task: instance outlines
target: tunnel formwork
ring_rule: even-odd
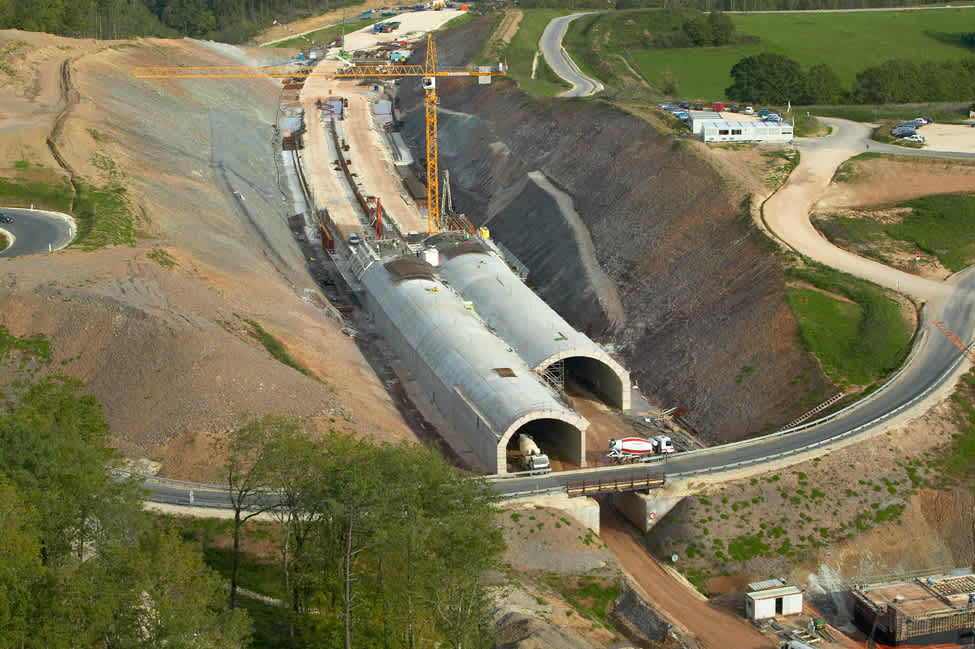
[[[470,301],[480,317],[538,373],[543,376],[561,363],[560,369],[584,385],[608,404],[625,411],[630,410],[631,390],[629,372],[588,336],[576,330],[516,276],[502,259],[480,241],[459,241],[441,237],[435,241],[440,253],[440,274],[465,300]]]
[[[371,264],[361,275],[366,305],[376,327],[443,416],[468,443],[486,471],[493,473],[507,473],[506,447],[512,436],[528,425],[542,426],[572,460],[584,467],[585,437],[588,421],[565,404],[551,387],[543,381],[507,343],[494,334],[479,316],[452,290],[438,279],[435,268],[413,255]]]

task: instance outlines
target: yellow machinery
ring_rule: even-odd
[[[422,78],[425,98],[428,234],[438,233],[441,214],[438,186],[437,104],[436,79],[446,77],[491,77],[505,74],[505,65],[479,70],[457,69],[438,69],[436,50],[432,35],[428,33],[425,65],[390,64],[386,65],[355,65],[339,71],[320,71],[313,67],[288,65],[257,68],[246,66],[173,66],[137,67],[133,76],[143,79],[227,79],[270,78],[301,81],[311,76],[333,79],[352,79],[418,77]]]

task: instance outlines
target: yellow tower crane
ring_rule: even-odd
[[[335,71],[320,71],[315,67],[288,65],[257,68],[246,66],[170,66],[136,67],[134,77],[144,79],[227,79],[270,78],[301,81],[311,76],[329,79],[352,79],[420,77],[423,83],[425,102],[427,187],[428,234],[438,233],[441,216],[438,182],[437,105],[436,78],[451,77],[470,77],[489,78],[505,74],[507,69],[504,64],[476,69],[438,69],[436,50],[432,35],[428,33],[425,65],[388,64],[380,65],[352,65],[346,69]]]

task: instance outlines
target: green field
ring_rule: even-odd
[[[956,58],[973,53],[961,44],[960,37],[963,32],[975,30],[975,9],[943,9],[938,10],[855,13],[733,15],[733,20],[739,32],[760,37],[761,43],[740,46],[659,50],[630,50],[631,57],[649,81],[656,85],[665,71],[671,73],[677,84],[679,94],[682,98],[711,100],[724,98],[724,88],[731,84],[730,69],[741,58],[763,52],[782,53],[799,62],[804,68],[821,63],[829,64],[849,88],[857,73],[866,67],[894,58],[928,61]],[[604,14],[602,20],[612,19],[612,14]]]
[[[882,379],[901,365],[909,352],[913,331],[901,315],[899,305],[875,285],[831,269],[817,267],[789,269],[787,276],[791,282],[806,282],[818,290],[797,284],[787,288],[787,298],[798,322],[801,340],[805,348],[817,356],[827,374],[834,383],[841,386],[848,384],[868,385]]]

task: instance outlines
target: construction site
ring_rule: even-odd
[[[975,578],[971,574],[924,577],[902,583],[854,586],[851,591],[854,602],[854,620],[861,631],[877,643],[891,646],[945,644],[951,643],[970,645],[975,639]]]
[[[306,208],[291,221],[308,241],[319,242],[379,333],[446,424],[438,427],[445,441],[465,464],[491,474],[518,471],[518,436],[529,434],[562,469],[587,467],[587,456],[604,456],[610,435],[621,436],[623,423],[618,420],[607,433],[586,439],[591,422],[573,408],[566,385],[618,412],[630,411],[632,390],[628,371],[604,349],[570,325],[525,284],[526,266],[492,239],[488,228],[475,228],[465,216],[453,211],[448,172],[439,173],[436,84],[440,79],[466,77],[483,85],[504,74],[504,65],[466,69],[438,69],[435,42],[428,34],[424,66],[372,63],[374,52],[364,52],[365,62],[349,63],[340,51],[300,64],[266,68],[260,73],[281,79],[284,88],[281,105],[282,154],[297,201]],[[412,158],[396,128],[397,84],[422,82],[425,95],[426,139],[425,180],[420,180],[410,163]],[[146,68],[136,73],[143,78],[238,78],[252,73],[246,69]]]

